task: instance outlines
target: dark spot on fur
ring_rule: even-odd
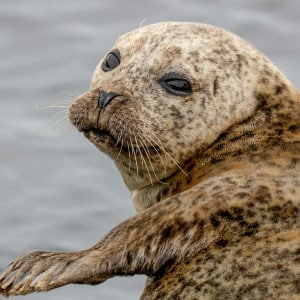
[[[242,150],[238,150],[234,152],[233,155],[235,157],[240,156],[244,153],[243,152]]]
[[[243,209],[239,207],[232,207],[232,212],[235,220],[239,220],[243,218],[242,217]]]
[[[280,212],[281,208],[279,205],[275,205],[271,207],[270,206],[270,211],[272,211],[272,216],[271,218],[272,222],[277,223],[278,223],[279,219]]]
[[[173,236],[174,232],[173,228],[171,227],[173,226],[167,226],[167,227],[162,229],[161,232],[161,239],[164,240],[165,240]]]
[[[289,201],[283,206],[280,213],[280,217],[283,219],[290,218],[297,218],[299,215],[299,208],[295,206]]]
[[[220,247],[224,247],[228,244],[228,240],[224,239],[221,239],[217,241],[216,242],[215,244]]]
[[[252,208],[255,206],[253,202],[248,202],[247,205],[247,207]]]
[[[132,257],[129,251],[128,253],[127,251],[126,256],[126,261],[127,265],[130,265],[132,261]]]
[[[244,192],[240,192],[240,193],[235,194],[235,198],[236,197],[240,199],[250,198],[248,197],[250,197],[249,193]]]
[[[255,216],[255,212],[251,210],[247,210],[247,212],[246,213],[249,218],[253,218]]]
[[[248,223],[246,221],[242,220],[240,222],[239,220],[239,225],[242,227],[244,227],[248,225]]]
[[[224,144],[221,143],[217,145],[216,150],[218,151],[223,149],[224,148]]]
[[[290,132],[294,132],[298,130],[296,129],[299,129],[299,126],[295,125],[292,125],[288,127],[288,129]]]
[[[275,129],[275,134],[278,135],[282,135],[283,133],[283,129],[281,128],[279,129]]]
[[[292,156],[291,161],[290,163],[292,167],[295,167],[298,162],[299,162],[299,158],[295,157],[293,157]]]
[[[254,133],[252,132],[248,132],[244,135],[246,138],[250,138],[254,137]]]
[[[213,85],[213,93],[215,97],[217,92],[218,86],[217,78],[216,78]]]
[[[219,220],[214,216],[211,216],[210,221],[213,227],[217,228],[220,224]]]
[[[225,219],[229,220],[233,220],[233,218],[231,214],[226,210],[220,210],[218,213],[219,216]]]
[[[176,193],[180,190],[179,186],[180,188],[180,182],[177,181],[173,190],[174,193]]]
[[[258,232],[258,230],[259,224],[256,222],[248,224],[246,223],[244,227],[245,227],[246,230],[245,231],[242,235],[243,236],[251,236]]]
[[[217,140],[217,141],[221,141],[225,140],[228,134],[228,132],[224,132],[220,134]]]
[[[297,278],[293,283],[294,293],[296,294],[300,294],[300,279],[297,280]]]
[[[215,185],[215,187],[214,185],[212,189],[215,191],[217,191],[221,189],[221,186],[219,185]]]
[[[275,90],[275,94],[277,95],[282,93],[283,89],[283,87],[279,85],[277,85]]]
[[[223,161],[223,159],[219,158],[214,158],[216,157],[212,158],[210,162],[213,164],[216,164]]]
[[[236,136],[238,137],[234,137],[230,139],[230,142],[234,142],[238,141],[244,137],[242,136]]]
[[[192,177],[190,175],[186,180],[186,184],[190,184],[192,180]]]
[[[202,220],[197,219],[198,223],[197,221],[197,226],[199,231],[197,232],[203,233],[204,224],[204,220],[200,219]]]
[[[150,244],[146,244],[145,249],[145,256],[149,256],[150,255],[150,251],[151,249]]]
[[[262,204],[270,201],[271,199],[271,195],[267,186],[259,186],[255,194],[255,195],[254,199],[260,203]]]
[[[165,188],[162,193],[163,196],[166,196],[169,192],[169,188]]]
[[[258,231],[256,230],[249,230],[245,231],[242,235],[242,236],[246,236],[249,237],[253,235]]]
[[[253,144],[250,144],[249,147],[250,150],[253,151],[257,151],[258,149],[257,145]]]
[[[191,163],[188,167],[187,170],[188,172],[192,171],[195,167],[196,166],[195,163]]]

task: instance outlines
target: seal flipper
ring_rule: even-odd
[[[141,274],[154,275],[167,265],[191,254],[197,249],[205,247],[211,239],[211,232],[203,230],[204,222],[199,216],[193,220],[188,220],[184,215],[184,210],[188,213],[183,202],[175,196],[140,213],[117,226],[98,243],[94,246],[86,250],[67,253],[58,253],[39,251],[32,251],[15,260],[0,277],[0,295],[24,295],[36,291],[47,291],[71,283],[98,284],[115,275],[126,275]],[[180,244],[181,250],[177,250]]]

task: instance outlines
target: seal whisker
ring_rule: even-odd
[[[154,129],[153,130],[153,125],[145,120],[141,120],[144,126],[142,127],[144,128],[140,128],[143,134],[144,138],[146,138],[149,143],[153,148],[158,155],[161,161],[165,171],[165,175],[166,173],[166,165],[167,157],[165,149],[162,143],[158,137],[153,133]],[[157,147],[164,151],[163,152],[165,157],[165,161],[163,161],[162,157],[158,150],[156,149]],[[159,142],[157,142],[152,138],[150,137],[150,133],[151,131]],[[147,126],[145,129],[145,125]],[[139,118],[138,120],[140,120]]]
[[[137,159],[136,154],[132,141],[131,136],[129,136],[130,143],[133,156],[134,156],[136,166],[136,170],[137,176],[139,175],[139,171]]]
[[[61,110],[53,114],[50,118],[50,120],[60,119],[64,117],[68,118],[68,110]]]
[[[131,157],[132,155],[129,149],[128,154],[128,169],[129,173],[131,169]],[[128,143],[127,146],[128,148]],[[122,140],[123,142],[123,139]]]
[[[167,157],[172,160],[182,173],[186,176],[187,176],[187,173],[183,170],[179,164],[166,150],[161,141],[154,132],[154,131],[152,127],[154,126],[148,122],[144,120],[142,121],[144,125],[148,125],[150,128],[150,130],[147,130],[148,136],[149,139],[155,144],[163,151],[165,155],[165,159],[167,160]],[[152,139],[151,137],[150,135],[152,135]],[[145,130],[142,131],[145,132]],[[166,165],[164,164],[163,164],[164,166]]]
[[[115,124],[114,122],[110,122],[108,126],[108,131],[110,131]],[[113,113],[111,117],[111,120],[115,120],[116,113]],[[120,124],[122,121],[123,120],[119,120],[119,123],[117,127],[115,128],[118,129],[120,125]]]
[[[71,132],[74,131],[74,126],[73,128],[72,124],[69,124],[68,128],[66,130],[65,134],[66,136],[70,135]]]
[[[127,150],[128,156],[128,172],[130,172],[131,168],[131,160],[132,160],[131,158],[133,155],[131,147],[128,143],[127,141],[125,146],[127,147],[128,151]],[[121,140],[121,148],[117,157],[119,158],[119,157],[121,153],[121,151],[125,143],[124,140],[124,135],[123,133],[128,131],[126,124],[123,124]]]
[[[117,138],[117,140],[114,146],[116,147],[121,141],[121,144],[119,152],[116,158],[116,160],[117,162],[122,152],[123,148],[123,127],[122,129],[121,126],[121,119],[118,125],[118,129],[121,128]],[[130,152],[129,150],[129,154],[130,156]]]
[[[143,136],[149,144],[151,148],[152,147],[158,156],[161,162],[164,169],[165,177],[167,173],[166,166],[166,154],[165,157],[165,162],[163,159],[160,153],[157,149],[157,147],[160,148],[158,144],[153,142],[148,136],[147,134],[143,132]]]
[[[120,120],[116,128],[116,132],[118,132],[119,131],[118,137],[116,142],[114,146],[117,146],[119,144],[120,140],[121,139],[123,134],[123,130],[121,124],[122,124],[122,120]],[[109,132],[112,126],[111,123],[108,127],[108,130]],[[120,131],[119,130],[120,128]]]
[[[150,155],[151,155],[141,135],[139,133],[138,135],[142,145],[142,147],[146,155],[148,160],[153,173],[157,181],[164,184],[164,182],[159,179],[153,166]],[[156,151],[158,152],[157,149]]]
[[[118,146],[119,143],[122,138],[123,132],[123,130],[121,129],[118,135],[117,141],[116,142],[114,146],[116,146],[114,147]]]
[[[179,164],[166,150],[159,139],[153,132],[149,132],[149,136],[150,135],[154,138],[154,142],[156,138],[157,142],[158,145],[170,160],[171,159],[174,163],[185,176],[189,176],[188,175],[182,168]],[[151,138],[150,136],[149,137],[150,138]]]
[[[161,153],[156,149],[158,148],[162,148],[162,142],[161,145],[160,145],[152,139],[151,138],[148,133],[145,129],[146,128],[142,128],[141,131],[143,138],[149,143],[148,147],[152,147],[158,156],[161,162],[164,169],[166,175],[166,156],[164,153],[165,157],[165,162],[162,158]]]
[[[74,90],[74,93],[70,92],[72,91],[68,91],[65,93],[73,99],[81,95],[81,94],[78,90]]]
[[[49,129],[45,129],[45,134],[48,135],[52,135],[54,131],[57,132],[57,131],[61,132],[62,130],[63,134],[68,135],[74,128],[70,122],[70,120],[68,114],[69,109],[66,107],[62,109],[61,109],[50,116],[46,126],[50,128]]]
[[[73,101],[74,100],[61,100],[54,102],[54,103],[47,106],[38,107],[40,106],[36,105],[35,108],[38,110],[43,110],[57,108],[69,108],[71,105]]]
[[[68,118],[64,117],[61,118],[56,120],[55,119],[54,125],[57,127],[62,127],[71,125],[69,121],[68,122]]]
[[[147,164],[145,160],[144,156],[141,150],[135,134],[134,132],[133,132],[136,145],[137,145],[137,149],[140,154],[141,158],[142,161],[145,166],[146,169],[152,186],[153,184],[153,180]]]
[[[121,153],[122,153],[123,147],[123,139],[121,135],[121,144],[119,152],[116,158],[116,160],[117,162],[119,158]]]

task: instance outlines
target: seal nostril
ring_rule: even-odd
[[[113,92],[110,92],[100,91],[99,96],[98,102],[98,106],[102,109],[103,109],[116,97],[120,95]]]

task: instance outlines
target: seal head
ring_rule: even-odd
[[[142,203],[135,205],[138,210],[143,209],[160,200],[163,187],[174,174],[179,172],[184,180],[187,175],[187,162],[202,153],[227,129],[251,116],[261,104],[258,96],[272,92],[280,77],[283,84],[288,82],[270,62],[267,58],[240,38],[226,31],[209,25],[188,23],[161,23],[143,27],[121,36],[113,48],[98,65],[93,75],[90,90],[78,98],[70,107],[70,120],[92,142],[102,151],[112,158],[120,171],[127,186],[133,193],[133,198],[143,190]]]

